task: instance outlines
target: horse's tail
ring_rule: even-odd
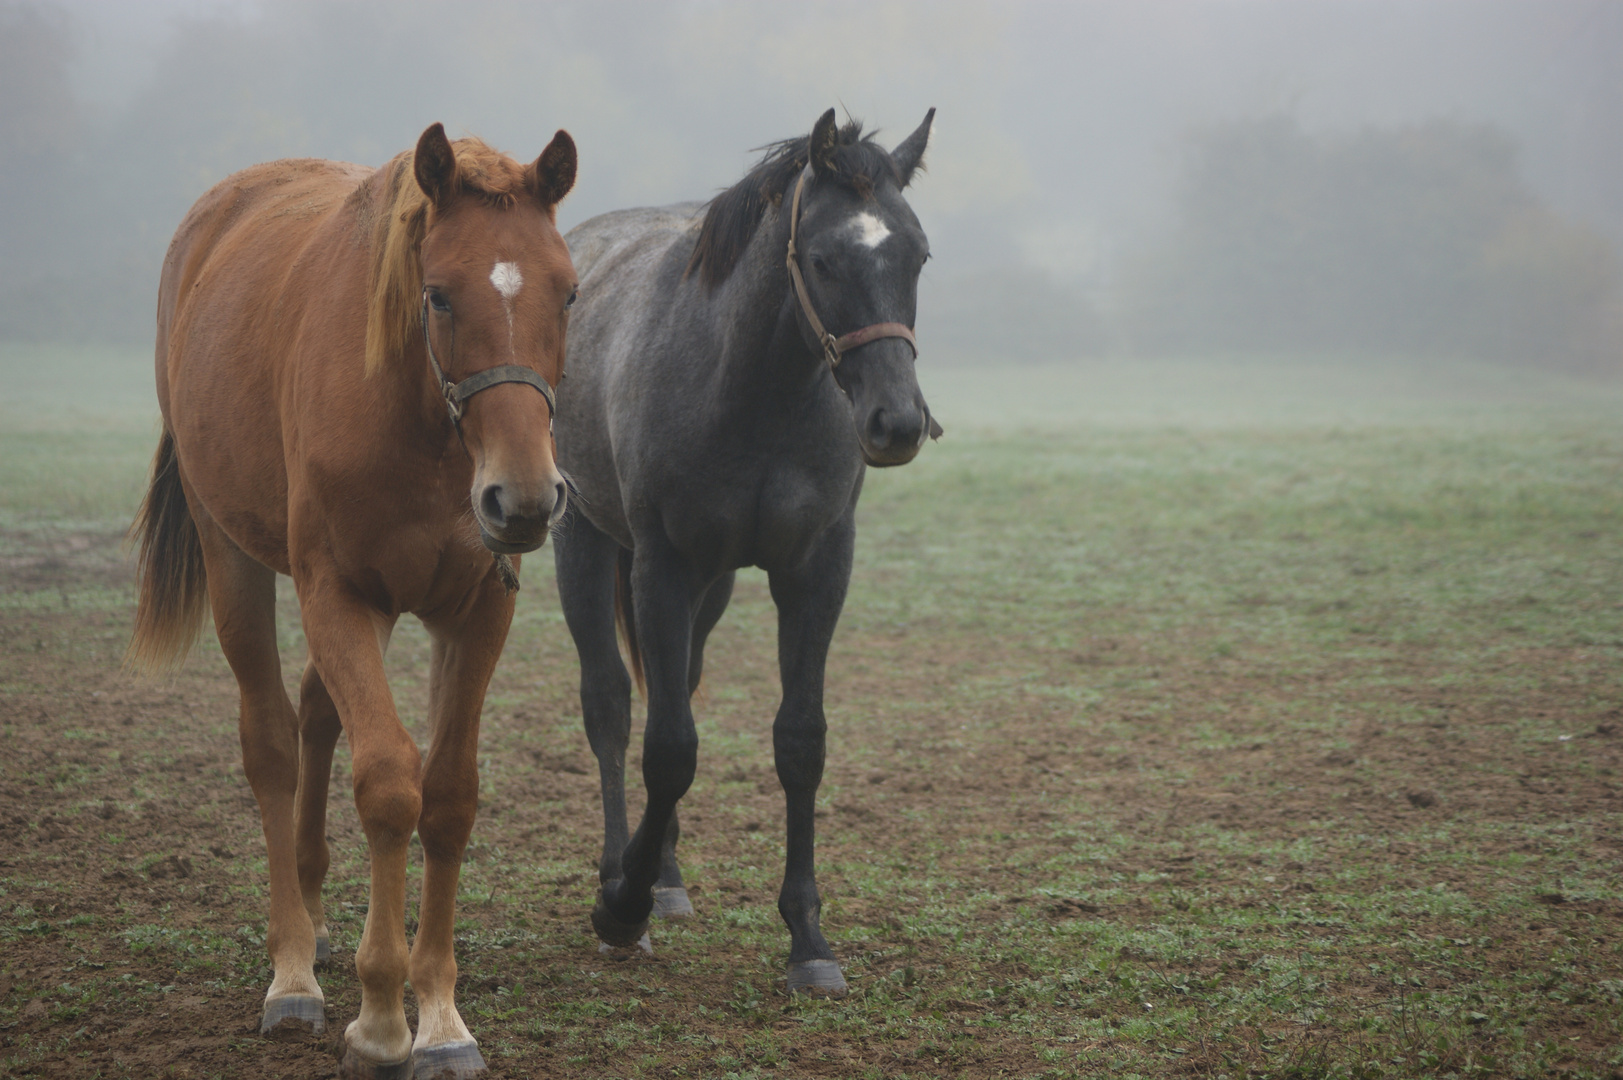
[[[615,619],[617,628],[624,642],[632,674],[640,692],[646,694],[645,675],[636,630],[636,624],[631,582],[632,552],[622,548],[618,553],[615,578]]]
[[[150,486],[130,531],[130,540],[138,545],[137,563],[139,598],[134,631],[124,659],[125,667],[148,672],[174,668],[182,661],[196,639],[208,607],[207,581],[201,542],[181,484],[173,433],[165,428],[153,462]]]

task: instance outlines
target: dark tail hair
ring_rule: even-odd
[[[631,580],[632,552],[622,548],[618,553],[615,580],[615,615],[616,625],[625,646],[632,674],[639,691],[646,694],[646,689],[643,663],[638,643]]]
[[[124,657],[125,667],[148,672],[177,668],[195,641],[209,606],[201,541],[181,484],[173,434],[166,427],[153,460],[151,484],[128,535],[138,545],[137,564],[139,599],[133,635]]]

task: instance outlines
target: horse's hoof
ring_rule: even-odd
[[[848,994],[849,988],[836,961],[823,959],[789,963],[787,977],[789,994],[803,994],[813,997],[842,998]]]
[[[685,887],[654,886],[653,891],[653,915],[663,919],[688,918],[694,916],[695,912]]]
[[[614,947],[627,947],[637,944],[640,938],[644,937],[648,928],[647,917],[634,925],[622,922],[610,913],[600,893],[591,914],[591,923],[600,941]]]
[[[644,954],[651,957],[653,953],[650,937],[645,932],[635,944],[635,949],[639,950]],[[599,954],[608,954],[624,952],[630,953],[632,946],[614,946],[600,941],[599,948]]]
[[[342,1080],[413,1080],[414,1074],[413,1069],[414,1059],[410,1055],[402,1061],[393,1063],[381,1063],[373,1062],[357,1054],[355,1050],[346,1043],[344,1055],[340,1064],[339,1074]]]
[[[283,1024],[294,1025],[308,1025],[311,1034],[322,1034],[325,1028],[324,1002],[320,996],[297,994],[287,994],[266,1000],[262,1016],[260,1034],[270,1034]]]
[[[330,961],[332,955],[329,935],[321,935],[316,938],[315,963],[322,964]]]
[[[464,1080],[485,1074],[486,1065],[474,1040],[464,1042],[444,1044],[413,1052],[411,1060],[413,1067],[413,1080]]]

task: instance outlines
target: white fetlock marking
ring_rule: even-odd
[[[289,995],[311,996],[324,1000],[322,992],[316,979],[312,968],[298,969],[289,968],[276,973],[266,995],[266,1000]]]
[[[361,1015],[346,1028],[345,1036],[348,1047],[364,1059],[378,1064],[391,1064],[405,1060],[410,1055],[413,1045],[412,1035],[402,1010],[391,1016],[368,1016],[364,1000]]]
[[[475,1042],[450,997],[446,996],[438,1001],[419,1000],[419,1018],[417,1035],[412,1047],[414,1052],[420,1052],[430,1047],[450,1044]]]

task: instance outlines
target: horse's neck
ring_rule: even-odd
[[[719,374],[728,385],[752,398],[777,391],[800,391],[819,374],[820,358],[808,351],[800,334],[791,302],[790,281],[786,268],[787,224],[781,210],[768,212],[741,258],[715,296],[718,317],[717,330],[723,344]]]

